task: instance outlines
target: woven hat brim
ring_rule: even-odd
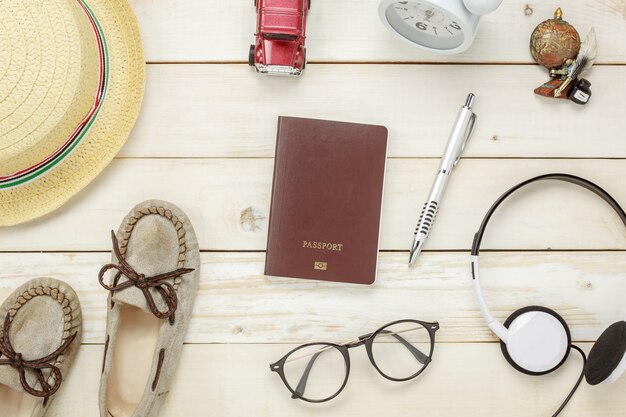
[[[145,64],[139,26],[136,18],[127,0],[94,0],[86,2],[97,19],[106,39],[109,62],[107,95],[97,116],[81,143],[64,159],[46,173],[18,186],[0,190],[0,226],[10,226],[34,219],[56,210],[86,186],[110,163],[126,141],[138,117],[144,92],[145,78]]]

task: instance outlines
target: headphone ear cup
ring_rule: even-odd
[[[559,368],[566,360],[570,352],[571,336],[568,326],[562,317],[553,310],[539,306],[529,306],[516,311],[505,321],[504,325],[508,330],[507,343],[501,342],[502,353],[511,366],[522,373],[535,376],[548,374]]]
[[[591,349],[585,369],[585,378],[590,385],[596,385],[603,382],[609,383],[613,382],[623,373],[626,368],[626,361],[624,357],[626,352],[626,321],[621,321],[613,324],[604,331]]]

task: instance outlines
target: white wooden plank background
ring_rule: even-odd
[[[307,29],[307,49],[309,60],[313,62],[395,61],[416,62],[484,62],[531,63],[531,58],[528,49],[528,39],[534,27],[542,21],[551,17],[558,6],[563,6],[564,18],[576,26],[583,35],[593,25],[601,42],[600,63],[626,63],[626,45],[623,40],[626,35],[626,7],[623,0],[601,0],[557,2],[553,0],[523,1],[504,1],[500,9],[483,19],[474,47],[461,55],[449,57],[422,52],[394,39],[378,20],[378,0],[314,0]],[[132,0],[145,34],[146,58],[149,62],[245,62],[255,24],[255,13],[252,0],[217,1],[195,0],[180,1],[172,0],[159,1],[158,6],[151,0]]]
[[[0,235],[0,250],[110,250],[110,229],[117,229],[119,223],[134,203],[150,198],[170,199],[180,205],[193,220],[202,250],[265,250],[273,165],[272,159],[242,158],[216,159],[118,159],[95,182],[89,192],[83,193],[52,215],[8,230]],[[620,249],[626,246],[626,237],[618,219],[609,206],[589,192],[580,191],[572,185],[548,183],[542,186],[533,186],[511,198],[515,202],[502,207],[506,214],[497,213],[484,241],[484,249]],[[430,250],[469,249],[475,232],[486,211],[497,197],[508,188],[529,177],[549,172],[567,172],[583,176],[600,184],[620,201],[626,201],[626,190],[623,186],[623,174],[626,170],[626,160],[534,159],[467,159],[458,165],[426,247]],[[417,216],[430,187],[439,162],[435,159],[390,159],[387,167],[381,240],[381,248],[385,250],[408,250]]]
[[[84,347],[50,413],[54,417],[97,416],[97,391],[101,362],[106,295],[96,282],[97,271],[110,257],[109,235],[133,204],[148,198],[164,198],[181,206],[193,220],[202,250],[202,282],[180,367],[163,416],[275,417],[394,416],[512,416],[551,415],[580,371],[580,360],[572,357],[561,371],[544,378],[522,376],[508,366],[481,319],[470,286],[468,252],[472,236],[488,206],[508,187],[533,175],[557,171],[573,173],[597,181],[625,205],[626,142],[623,98],[626,94],[626,0],[504,1],[500,10],[484,19],[474,46],[462,55],[447,57],[425,53],[397,41],[377,20],[377,0],[313,0],[307,44],[310,66],[299,80],[257,77],[245,63],[254,28],[253,0],[131,0],[140,20],[148,63],[146,95],[138,125],[117,159],[91,186],[54,214],[28,224],[0,231],[0,300],[29,277],[53,276],[72,283],[81,298],[85,322]],[[290,115],[384,124],[391,130],[378,282],[370,287],[263,277],[263,267],[277,115]],[[494,220],[485,240],[484,278],[487,296],[494,313],[503,319],[517,308],[531,304],[547,305],[560,311],[571,326],[573,337],[587,352],[603,328],[626,314],[619,297],[626,289],[626,234],[610,208],[593,196],[567,185],[545,184],[520,193]],[[370,366],[362,350],[352,352],[353,369],[347,389],[331,403],[315,407],[292,399],[268,366],[296,344],[317,340],[338,341],[372,330],[391,320],[410,317],[441,322],[433,365],[417,380],[399,385],[383,380]],[[582,34],[594,25],[600,45],[599,65],[589,74],[594,94],[588,107],[552,102],[531,94],[533,89],[547,79],[545,71],[531,63],[527,40],[534,26],[551,15],[558,5]],[[425,198],[456,110],[469,90],[476,93],[479,124],[463,160],[454,175],[430,240],[417,268],[406,267],[407,250],[419,207]],[[582,387],[562,416],[622,416],[626,411],[625,380],[612,386]]]
[[[264,253],[250,252],[202,253],[202,280],[186,343],[296,343],[309,340],[349,340],[355,331],[362,333],[399,318],[409,317],[440,321],[442,328],[437,334],[437,340],[448,342],[492,342],[496,340],[484,325],[472,293],[468,253],[425,253],[416,269],[407,268],[405,253],[381,253],[377,284],[370,287],[326,283],[263,276]],[[494,314],[504,320],[513,311],[522,306],[535,304],[548,305],[559,310],[572,326],[574,341],[594,341],[609,321],[624,317],[626,311],[616,295],[626,293],[626,282],[621,273],[626,267],[626,260],[621,252],[599,252],[513,252],[485,253],[481,263],[483,269],[487,296]],[[5,265],[0,288],[0,297],[4,298],[20,283],[32,276],[50,276],[63,277],[74,286],[81,298],[84,321],[84,343],[104,343],[106,305],[102,302],[103,291],[95,278],[101,266],[111,260],[108,253],[30,253],[0,254],[0,264]]]
[[[576,379],[580,370],[580,359],[573,357],[555,374],[542,378],[524,376],[512,370],[502,357],[496,344],[456,344],[442,343],[437,345],[432,364],[417,380],[403,384],[385,380],[371,367],[364,350],[357,349],[350,353],[352,368],[347,388],[334,401],[319,405],[312,405],[291,399],[277,376],[269,371],[269,364],[282,356],[294,345],[261,344],[211,345],[189,345],[183,350],[177,380],[159,417],[203,416],[263,416],[282,417],[305,416],[330,416],[353,417],[388,415],[393,416],[465,416],[469,417],[502,416],[521,417],[551,415]],[[83,349],[69,379],[47,415],[52,417],[97,416],[97,392],[103,346],[86,345]],[[626,385],[626,378],[615,384],[605,387],[582,386],[562,416],[623,416],[626,411],[622,398]],[[591,346],[584,343],[583,348],[588,350]]]
[[[593,106],[577,107],[566,101],[556,103],[533,94],[533,89],[547,80],[546,71],[538,66],[464,65],[312,65],[305,78],[295,79],[254,77],[249,65],[148,65],[147,90],[141,116],[131,139],[119,155],[126,157],[273,157],[277,115],[289,115],[383,124],[390,129],[389,156],[394,157],[439,157],[443,147],[442,138],[447,136],[457,108],[464,102],[466,91],[473,91],[478,97],[475,108],[479,116],[475,134],[467,149],[466,157],[532,157],[613,158],[626,156],[623,126],[615,121],[623,116],[623,101],[626,96],[626,69],[622,66],[598,66],[589,73],[593,86]]]

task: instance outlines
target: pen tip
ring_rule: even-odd
[[[422,240],[419,241],[418,240],[412,249],[411,249],[410,253],[409,266],[414,265],[415,261],[421,252],[421,251],[424,241]]]

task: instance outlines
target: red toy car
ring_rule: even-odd
[[[255,0],[255,6],[257,10],[257,24],[256,43],[251,45],[249,53],[249,64],[255,67],[257,72],[267,74],[300,76],[305,67],[306,59],[305,38],[306,30],[306,18],[310,5],[310,0]]]

